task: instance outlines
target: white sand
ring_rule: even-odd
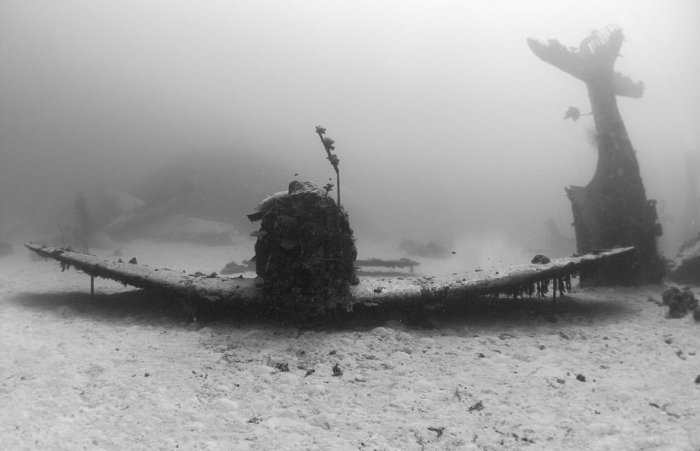
[[[0,449],[465,449],[500,449],[700,450],[700,385],[694,382],[700,371],[700,325],[691,318],[665,319],[665,309],[647,300],[651,295],[658,300],[664,287],[579,290],[559,302],[557,322],[546,321],[550,301],[514,301],[473,308],[459,314],[425,316],[432,329],[412,327],[395,320],[380,324],[367,322],[349,327],[305,332],[269,321],[231,318],[190,325],[180,311],[146,294],[109,281],[96,280],[97,297],[89,297],[89,276],[70,270],[62,273],[57,262],[31,261],[23,250],[0,260]],[[137,257],[140,263],[201,272],[219,271],[227,261],[252,257],[250,246],[219,248],[137,242],[124,247],[125,258]],[[343,371],[342,377],[332,375],[336,362]],[[289,372],[277,370],[275,364],[288,364]]]

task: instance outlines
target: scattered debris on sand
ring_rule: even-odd
[[[664,291],[662,295],[662,300],[663,304],[668,306],[669,310],[667,315],[671,318],[682,318],[690,311],[692,312],[698,308],[698,302],[690,288],[687,287],[682,290],[676,287],[671,287]]]
[[[419,449],[418,436],[427,449],[522,449],[531,443],[549,449],[698,449],[700,438],[697,429],[698,398],[688,394],[699,387],[700,336],[694,320],[660,320],[666,309],[645,300],[651,297],[662,300],[662,287],[575,288],[557,306],[557,324],[546,321],[551,301],[537,297],[519,302],[491,299],[465,303],[458,309],[432,312],[432,330],[403,318],[400,307],[391,317],[378,317],[375,310],[334,326],[298,328],[232,308],[227,315],[203,316],[193,324],[168,292],[138,291],[111,280],[95,279],[95,298],[85,291],[88,276],[80,270],[56,274],[58,262],[34,262],[19,253],[0,260],[0,368],[5,369],[0,386],[0,435],[7,449],[46,447],[127,449],[150,448],[308,449],[395,449]],[[140,241],[124,245],[125,261],[134,256],[151,268],[168,265],[154,274],[186,276],[200,269],[200,278],[173,279],[195,283],[220,283],[204,277],[231,259],[241,262],[251,250]],[[89,258],[105,270],[112,268],[111,248]],[[145,266],[121,263],[137,275]],[[198,427],[180,427],[183,418]],[[525,265],[547,272],[547,265]],[[576,374],[586,375],[586,383],[576,381]],[[333,376],[336,363],[343,376]],[[232,276],[231,283],[245,281]]]

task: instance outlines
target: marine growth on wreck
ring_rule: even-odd
[[[256,274],[271,310],[306,318],[324,315],[328,309],[332,310],[349,302],[351,284],[357,283],[355,264],[357,253],[355,242],[347,213],[329,196],[327,191],[310,182],[291,181],[287,194],[278,195],[262,205],[258,216],[261,221],[255,246]]]

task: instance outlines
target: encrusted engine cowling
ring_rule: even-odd
[[[339,307],[347,306],[350,285],[359,282],[354,269],[357,252],[347,213],[337,205],[327,191],[310,182],[292,181],[287,194],[278,194],[262,203],[258,217],[262,219],[255,248],[256,271],[270,307],[282,313],[308,319],[318,318]]]

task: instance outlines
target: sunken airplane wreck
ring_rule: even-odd
[[[392,278],[373,276],[361,276],[358,284],[350,286],[349,295],[343,302],[343,306],[350,311],[354,305],[373,306],[392,304],[411,304],[467,301],[472,298],[487,296],[509,296],[516,298],[527,296],[544,296],[551,291],[553,298],[571,290],[571,278],[587,271],[595,271],[610,265],[624,264],[632,255],[635,248],[627,247],[578,256],[555,259],[545,264],[525,264],[490,270],[475,271],[454,274],[449,276]],[[29,243],[24,245],[41,256],[59,261],[63,268],[73,267],[91,276],[115,280],[139,288],[193,302],[211,302],[231,305],[247,306],[252,304],[267,305],[284,300],[270,298],[256,278],[232,277],[198,274],[190,275],[169,269],[150,267],[146,265],[120,262],[43,245]],[[337,302],[335,306],[328,304],[329,308],[341,306]]]
[[[211,302],[240,308],[256,305],[275,315],[307,321],[323,320],[333,313],[352,311],[357,304],[365,307],[466,302],[470,299],[487,296],[543,297],[551,292],[553,300],[560,294],[570,291],[572,277],[593,272],[607,271],[628,263],[634,254],[634,247],[620,248],[577,256],[488,270],[480,270],[433,277],[420,276],[394,277],[371,275],[356,276],[357,254],[347,214],[326,191],[309,182],[292,181],[288,193],[279,193],[261,204],[259,214],[252,215],[254,220],[262,220],[255,247],[256,277],[234,277],[197,273],[189,275],[169,269],[111,260],[45,245],[29,243],[24,246],[41,256],[59,261],[63,270],[72,267],[91,276],[91,289],[95,276],[110,279],[189,303],[196,310],[200,302]]]
[[[340,187],[339,158],[333,153],[334,141],[325,135],[325,128],[316,127],[317,132],[336,174],[336,200],[329,194],[335,185],[330,183],[321,188],[312,182],[293,180],[286,192],[280,192],[266,198],[248,218],[254,222],[260,221],[260,228],[255,234],[255,278],[234,277],[197,273],[189,275],[168,269],[104,259],[70,250],[29,243],[24,246],[41,256],[59,261],[63,270],[71,266],[91,276],[91,290],[94,294],[94,277],[107,278],[186,302],[196,311],[200,302],[209,302],[242,307],[258,305],[270,314],[302,321],[321,321],[334,313],[352,311],[357,304],[367,307],[398,304],[402,306],[467,301],[476,297],[505,295],[517,298],[547,295],[551,291],[552,297],[571,290],[571,278],[578,275],[600,274],[627,266],[635,254],[633,247],[620,248],[550,261],[548,258],[534,259],[532,263],[495,270],[454,273],[450,276],[390,278],[384,275],[357,275],[357,266],[377,265],[377,261],[357,260],[355,241],[347,213],[340,203]],[[392,262],[396,265],[407,264],[412,268],[417,262]]]

